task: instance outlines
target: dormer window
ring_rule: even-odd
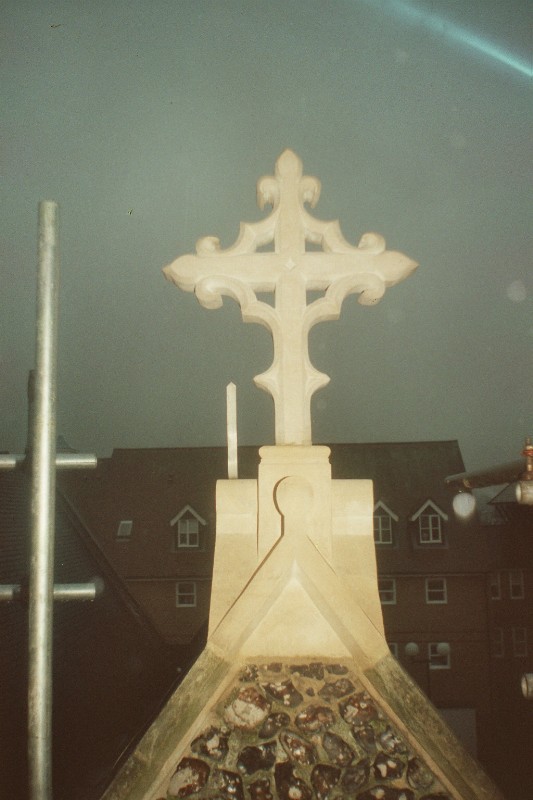
[[[393,528],[393,523],[398,522],[398,516],[380,500],[374,507],[373,521],[374,531],[374,540],[377,545],[391,545],[394,543]]]
[[[187,505],[183,510],[170,521],[170,525],[174,529],[173,542],[173,551],[201,549],[201,527],[205,526],[206,522],[191,506]]]
[[[420,516],[419,523],[420,543],[441,543],[442,541],[441,517],[437,514],[431,513],[427,513]]]
[[[429,499],[409,520],[413,522],[418,522],[418,543],[421,545],[440,545],[444,543],[443,527],[442,522],[448,520],[447,514],[443,511]]]
[[[197,519],[193,518],[178,519],[177,526],[177,548],[195,548],[199,546],[199,523]]]

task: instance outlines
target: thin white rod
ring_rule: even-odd
[[[238,479],[238,453],[237,430],[237,410],[236,385],[232,382],[227,385],[226,395],[227,405],[227,437],[228,459],[228,479]]]
[[[56,370],[59,266],[58,241],[58,210],[56,202],[44,201],[39,204],[39,238],[38,249],[35,414],[33,427],[32,470],[31,555],[29,593],[29,667],[28,700],[28,747],[30,796],[31,800],[51,800],[52,654],[53,576],[55,504],[56,408]]]

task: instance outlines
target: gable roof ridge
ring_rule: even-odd
[[[374,508],[374,513],[380,508],[384,510],[395,522],[399,522],[399,516],[397,515],[380,499],[375,503]]]
[[[430,507],[438,514],[442,517],[444,521],[448,521],[449,518],[447,514],[429,498],[422,504],[422,506],[408,519],[411,521],[416,521],[420,515],[424,512],[426,508]]]
[[[182,509],[170,522],[170,526],[174,526],[187,512],[191,513],[197,520],[201,525],[205,526],[207,523],[190,504],[186,504]]]

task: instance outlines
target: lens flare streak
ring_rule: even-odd
[[[374,0],[364,0],[366,4],[375,7],[379,5],[386,11],[392,12],[417,22],[434,32],[480,52],[513,69],[529,77],[533,77],[533,60],[529,63],[516,57],[494,44],[430,11],[415,7],[404,0],[382,0],[378,2]]]

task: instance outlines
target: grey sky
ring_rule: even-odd
[[[262,217],[255,203],[255,180],[272,171],[280,151],[289,146],[302,157],[305,172],[321,178],[322,196],[313,214],[321,219],[338,218],[345,237],[355,245],[367,230],[383,234],[390,249],[400,250],[421,263],[414,276],[389,290],[379,305],[367,309],[349,297],[339,321],[316,326],[311,335],[311,358],[316,367],[331,376],[331,384],[314,397],[313,441],[390,441],[458,438],[468,469],[517,458],[525,434],[533,433],[533,277],[531,267],[531,75],[531,3],[527,0],[488,0],[395,2],[382,0],[171,2],[40,2],[3,3],[2,83],[4,140],[2,168],[0,370],[0,450],[20,450],[24,445],[26,422],[25,385],[34,355],[37,202],[52,198],[60,204],[62,281],[60,319],[58,429],[75,448],[106,454],[114,447],[219,445],[225,442],[225,386],[231,379],[238,385],[239,441],[249,444],[273,443],[273,403],[251,380],[271,362],[271,342],[265,329],[241,322],[239,308],[228,299],[220,311],[207,311],[163,279],[161,267],[190,250],[201,235],[218,235],[226,247],[237,237],[239,221]],[[494,45],[493,56],[483,52],[479,42]]]

